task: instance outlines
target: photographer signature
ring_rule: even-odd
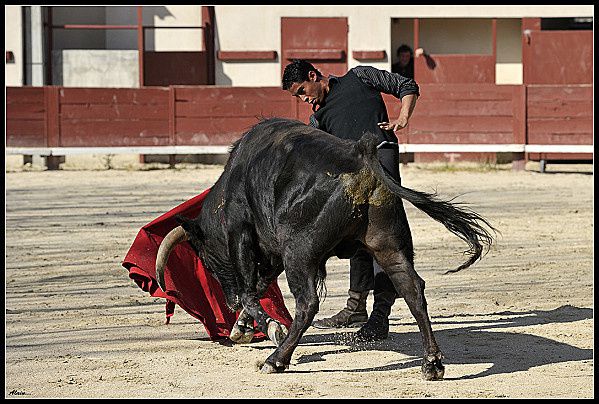
[[[8,394],[8,395],[15,396],[22,396],[27,395],[29,394],[24,391],[13,389]]]

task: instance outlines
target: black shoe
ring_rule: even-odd
[[[383,340],[388,338],[389,332],[389,318],[374,314],[368,320],[356,333],[356,342],[371,342]]]
[[[312,326],[322,329],[335,328],[345,328],[362,326],[368,319],[368,315],[366,309],[366,302],[369,291],[363,292],[356,292],[349,289],[349,298],[347,302],[347,306],[339,312],[331,317],[319,320],[313,322]]]
[[[353,312],[346,308],[343,309],[343,310],[331,317],[318,320],[313,322],[313,327],[321,329],[338,328],[345,328],[358,327],[364,325],[368,318],[367,312]]]

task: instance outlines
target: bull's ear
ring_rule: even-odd
[[[201,229],[196,220],[194,220],[179,214],[175,216],[175,220],[181,225],[186,232],[194,238],[203,239],[203,233]]]

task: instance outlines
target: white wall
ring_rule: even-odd
[[[442,18],[498,18],[498,47],[497,82],[504,84],[518,84],[522,73],[519,19],[523,17],[574,17],[594,16],[593,5],[541,6],[308,6],[215,6],[215,43],[217,51],[277,51],[278,58],[272,61],[228,62],[216,61],[216,84],[240,86],[280,86],[281,56],[281,17],[347,17],[349,26],[348,41],[348,68],[363,63],[352,58],[352,51],[386,50],[387,60],[365,62],[381,69],[390,69],[398,42],[398,34],[413,43],[411,26],[400,23],[414,18],[435,19],[438,24],[443,24]],[[69,34],[55,29],[54,37],[55,49],[104,49],[137,50],[137,33],[133,31],[73,31]],[[136,6],[84,7],[55,7],[54,23],[137,24],[137,10]],[[198,29],[149,29],[146,33],[146,50],[165,51],[197,51],[202,49],[202,31]],[[15,53],[16,63],[5,66],[6,84],[19,85],[23,83],[23,56],[21,6],[5,6],[5,47]],[[201,6],[143,6],[143,25],[168,26],[201,26]],[[425,21],[420,42],[426,40],[439,47],[445,46],[433,36],[428,37]],[[468,38],[473,52],[487,51],[488,46]],[[477,32],[487,29],[481,26]]]
[[[53,61],[53,84],[68,87],[98,87],[121,88],[139,88],[139,73],[138,52],[134,50],[89,50],[65,49],[52,52]]]
[[[183,28],[167,29],[164,28],[160,29],[146,29],[146,50],[151,51],[199,51],[203,50],[203,30]],[[153,25],[159,27],[172,27],[176,26],[181,27],[199,27],[202,25],[201,12],[201,6],[143,6],[143,19],[144,25]]]
[[[23,86],[24,58],[23,31],[21,10],[23,6],[5,6],[5,51],[10,51],[14,53],[15,63],[5,64],[5,86]]]
[[[497,49],[496,72],[496,84],[504,84],[519,85],[523,83],[522,46],[521,31],[521,19],[517,18],[510,19],[506,18],[497,20]]]
[[[349,26],[348,41],[348,67],[350,68],[363,63],[352,58],[352,50],[386,50],[387,61],[368,61],[367,64],[383,69],[389,69],[395,58],[394,52],[399,44],[395,39],[398,34],[413,43],[412,27],[405,24],[392,24],[393,20],[414,18],[435,19],[421,22],[421,43],[429,43],[432,51],[450,52],[449,45],[433,33],[433,25],[442,26],[447,23],[454,29],[457,40],[463,40],[467,49],[460,53],[491,53],[491,39],[489,19],[494,17],[503,20],[498,25],[498,49],[497,82],[503,84],[519,84],[522,80],[521,55],[517,61],[514,55],[521,54],[520,29],[514,23],[524,17],[569,17],[593,15],[593,6],[393,6],[219,6],[215,6],[216,24],[216,49],[226,51],[277,51],[278,59],[273,61],[247,62],[230,62],[216,61],[216,84],[239,86],[279,86],[281,57],[281,17],[347,17]],[[451,22],[448,18],[455,19],[460,17],[465,19]],[[479,42],[478,37],[489,39]],[[470,20],[479,17],[480,21]]]

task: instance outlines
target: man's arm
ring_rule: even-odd
[[[392,95],[401,100],[402,104],[401,110],[398,118],[389,122],[382,122],[378,124],[382,129],[395,131],[403,128],[407,125],[415,107],[417,99],[419,95],[419,87],[414,80],[395,73],[392,73],[369,66],[358,66],[351,70],[366,84],[381,92]]]
[[[419,95],[419,86],[413,79],[402,76],[399,74],[382,70],[369,66],[358,66],[352,69],[352,70],[364,83],[381,92],[392,95],[399,99],[403,99],[404,96],[410,94],[415,94]]]
[[[392,122],[384,122],[378,123],[379,127],[385,130],[391,130],[396,131],[402,129],[406,127],[415,107],[418,96],[417,94],[410,94],[403,97],[399,117],[395,120],[390,121]]]

